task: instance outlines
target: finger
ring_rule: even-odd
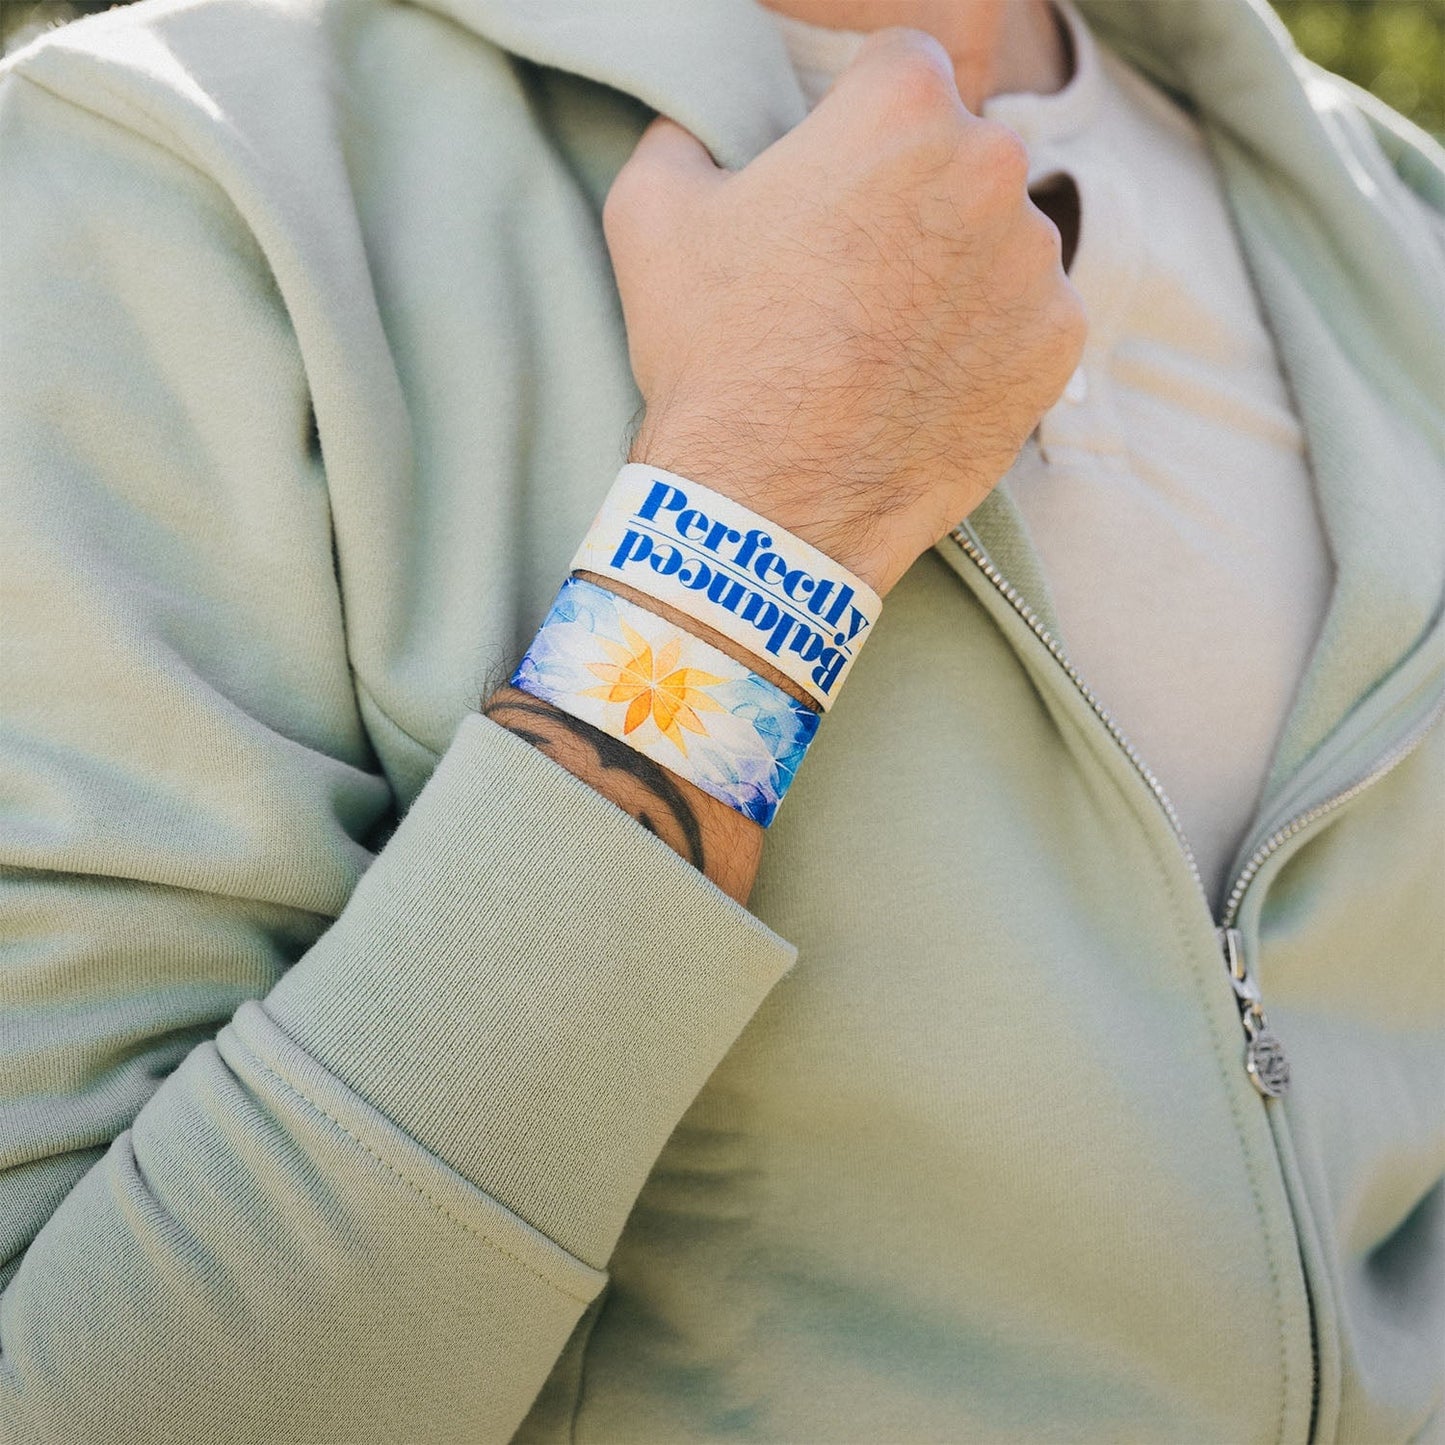
[[[940,41],[923,31],[905,27],[889,27],[871,33],[847,68],[841,73],[814,113],[828,107],[841,114],[863,115],[866,124],[882,113],[912,119],[936,111],[955,114],[966,109],[958,91],[954,62]]]

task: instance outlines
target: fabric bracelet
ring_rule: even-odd
[[[510,683],[620,740],[765,827],[770,824],[818,727],[819,714],[722,652],[662,618],[591,582],[573,577],[565,582]]]
[[[571,571],[587,571],[623,583],[694,618],[768,662],[828,709],[881,608],[881,600],[867,584],[818,550],[727,497],[674,473],[635,463],[624,465],[571,565]]]

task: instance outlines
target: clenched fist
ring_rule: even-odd
[[[736,174],[720,169],[692,136],[669,120],[654,121],[615,180],[602,216],[623,305],[632,367],[647,408],[632,456],[685,474],[730,496],[808,540],[886,593],[913,561],[985,498],[1078,364],[1086,328],[1082,306],[1061,267],[1058,231],[1027,197],[1027,152],[1012,131],[971,115],[959,98],[951,62],[939,43],[919,31],[877,31],[811,115]]]

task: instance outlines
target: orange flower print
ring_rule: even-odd
[[[609,685],[584,690],[584,695],[628,705],[622,730],[629,735],[651,716],[661,732],[686,756],[687,748],[682,729],[705,735],[707,726],[698,716],[699,711],[725,711],[715,700],[700,690],[727,680],[699,669],[677,666],[682,651],[682,638],[674,636],[655,655],[647,640],[619,619],[626,646],[597,635],[596,641],[616,659],[615,663],[588,663],[588,670]]]

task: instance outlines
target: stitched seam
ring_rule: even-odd
[[[573,1403],[568,1426],[568,1445],[577,1445],[580,1417],[587,1386],[587,1378],[592,1346],[600,1319],[608,1304],[608,1296],[602,1296],[589,1324],[580,1354]]]
[[[264,251],[249,225],[231,197],[217,179],[188,154],[136,129],[133,124],[86,101],[80,100],[33,74],[22,65],[14,65],[0,73],[14,76],[48,95],[65,106],[84,113],[141,142],[144,146],[161,151],[202,179],[225,203],[225,208],[240,221],[248,238],[255,242],[257,253],[264,259]],[[133,98],[120,93],[104,79],[99,79],[97,83],[106,96],[138,110],[168,134],[172,134],[169,124]]]
[[[584,1307],[591,1303],[590,1299],[576,1294],[554,1281],[477,1226],[459,1217],[391,1162],[385,1158],[326,1109],[301,1092],[247,1045],[247,1052],[255,1063],[288,1093],[325,1118],[377,1162],[451,1222],[510,1260],[536,1279],[567,1299]]]

